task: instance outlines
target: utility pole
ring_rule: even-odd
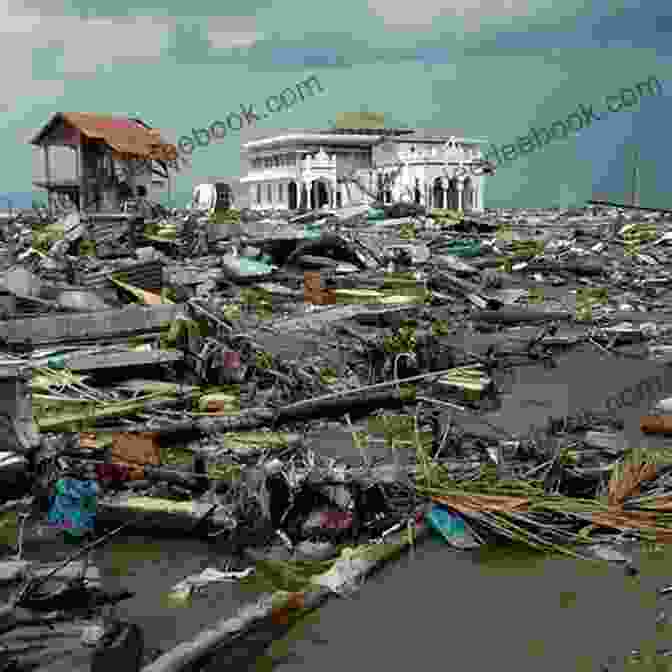
[[[633,153],[632,179],[631,190],[631,205],[635,206],[639,206],[639,150],[635,149]]]

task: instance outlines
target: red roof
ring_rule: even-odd
[[[168,161],[177,159],[177,150],[175,146],[162,140],[159,130],[149,129],[137,122],[128,118],[90,113],[69,112],[55,114],[50,120],[30,142],[34,145],[41,145],[45,139],[61,122],[70,127],[78,130],[87,138],[102,141],[114,150],[118,158],[129,159],[135,159],[139,158]]]

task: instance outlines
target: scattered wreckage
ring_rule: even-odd
[[[5,452],[0,460],[6,556],[0,575],[9,592],[0,619],[3,635],[0,669],[101,669],[112,660],[148,672],[185,671],[255,628],[286,626],[334,595],[350,595],[376,567],[433,532],[455,550],[466,551],[490,543],[522,543],[539,551],[624,565],[627,571],[637,571],[619,545],[626,538],[648,543],[672,541],[670,459],[666,451],[625,448],[618,419],[599,409],[570,418],[554,418],[531,436],[513,435],[488,422],[487,413],[499,405],[509,376],[526,363],[554,368],[557,354],[584,342],[610,355],[664,359],[672,346],[664,312],[669,281],[667,214],[599,208],[574,211],[491,211],[477,217],[401,204],[289,213],[240,211],[221,203],[216,189],[201,190],[193,209],[168,213],[155,206],[145,217],[71,211],[53,221],[38,212],[23,212],[4,227],[0,287]],[[129,530],[199,538],[221,550],[222,564],[184,578],[171,590],[170,599],[185,606],[215,585],[230,582],[268,587],[260,599],[191,640],[155,656],[146,651],[141,628],[116,616],[113,607],[131,593],[105,591],[90,554]],[[76,550],[59,563],[47,564],[24,557],[37,538],[43,551],[55,534],[75,542]],[[670,400],[653,399],[641,425],[644,432],[671,433]],[[321,437],[335,430],[348,450],[335,458],[322,448]],[[482,421],[483,433],[467,432],[454,420],[457,413]],[[464,334],[487,335],[490,345],[473,352],[465,348]],[[53,638],[31,648],[21,636],[48,631]]]

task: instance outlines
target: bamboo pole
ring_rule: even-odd
[[[447,374],[453,371],[453,368],[444,370],[422,374],[406,378],[398,379],[352,389],[334,393],[327,395],[297,402],[291,405],[283,407],[282,411],[288,411],[318,402],[335,399],[342,397],[385,388],[401,384],[405,384],[434,377],[439,377]]]
[[[327,601],[332,593],[330,589],[323,586],[317,586],[300,593],[287,593],[277,592],[272,595],[265,595],[258,602],[244,607],[233,617],[221,620],[211,628],[203,631],[191,641],[182,643],[143,668],[141,672],[183,672],[187,667],[196,663],[205,656],[222,647],[231,645],[240,640],[241,636],[261,627],[267,626],[290,611],[296,611],[305,614],[318,608]],[[407,531],[404,529],[398,533],[390,536],[379,546],[388,547],[374,558],[358,560],[356,572],[347,577],[357,583],[363,579],[406,548],[409,542]],[[414,544],[428,537],[429,528],[423,524],[416,526]],[[344,559],[336,562],[349,563],[350,559]]]

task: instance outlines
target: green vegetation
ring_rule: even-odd
[[[383,344],[385,352],[390,354],[409,353],[415,352],[416,346],[416,328],[414,324],[402,324],[394,336],[385,337]]]
[[[336,383],[338,379],[336,370],[331,367],[326,367],[321,369],[319,374],[320,382],[326,385],[332,385]]]
[[[255,356],[255,363],[256,367],[262,370],[268,369],[272,368],[273,364],[273,359],[271,354],[267,352],[263,351],[258,351]]]
[[[245,306],[247,310],[254,308],[259,319],[271,319],[273,315],[272,295],[269,291],[262,288],[244,288],[241,292],[241,306]]]
[[[436,337],[445,336],[450,334],[450,328],[449,323],[445,320],[432,320],[432,334]]]

